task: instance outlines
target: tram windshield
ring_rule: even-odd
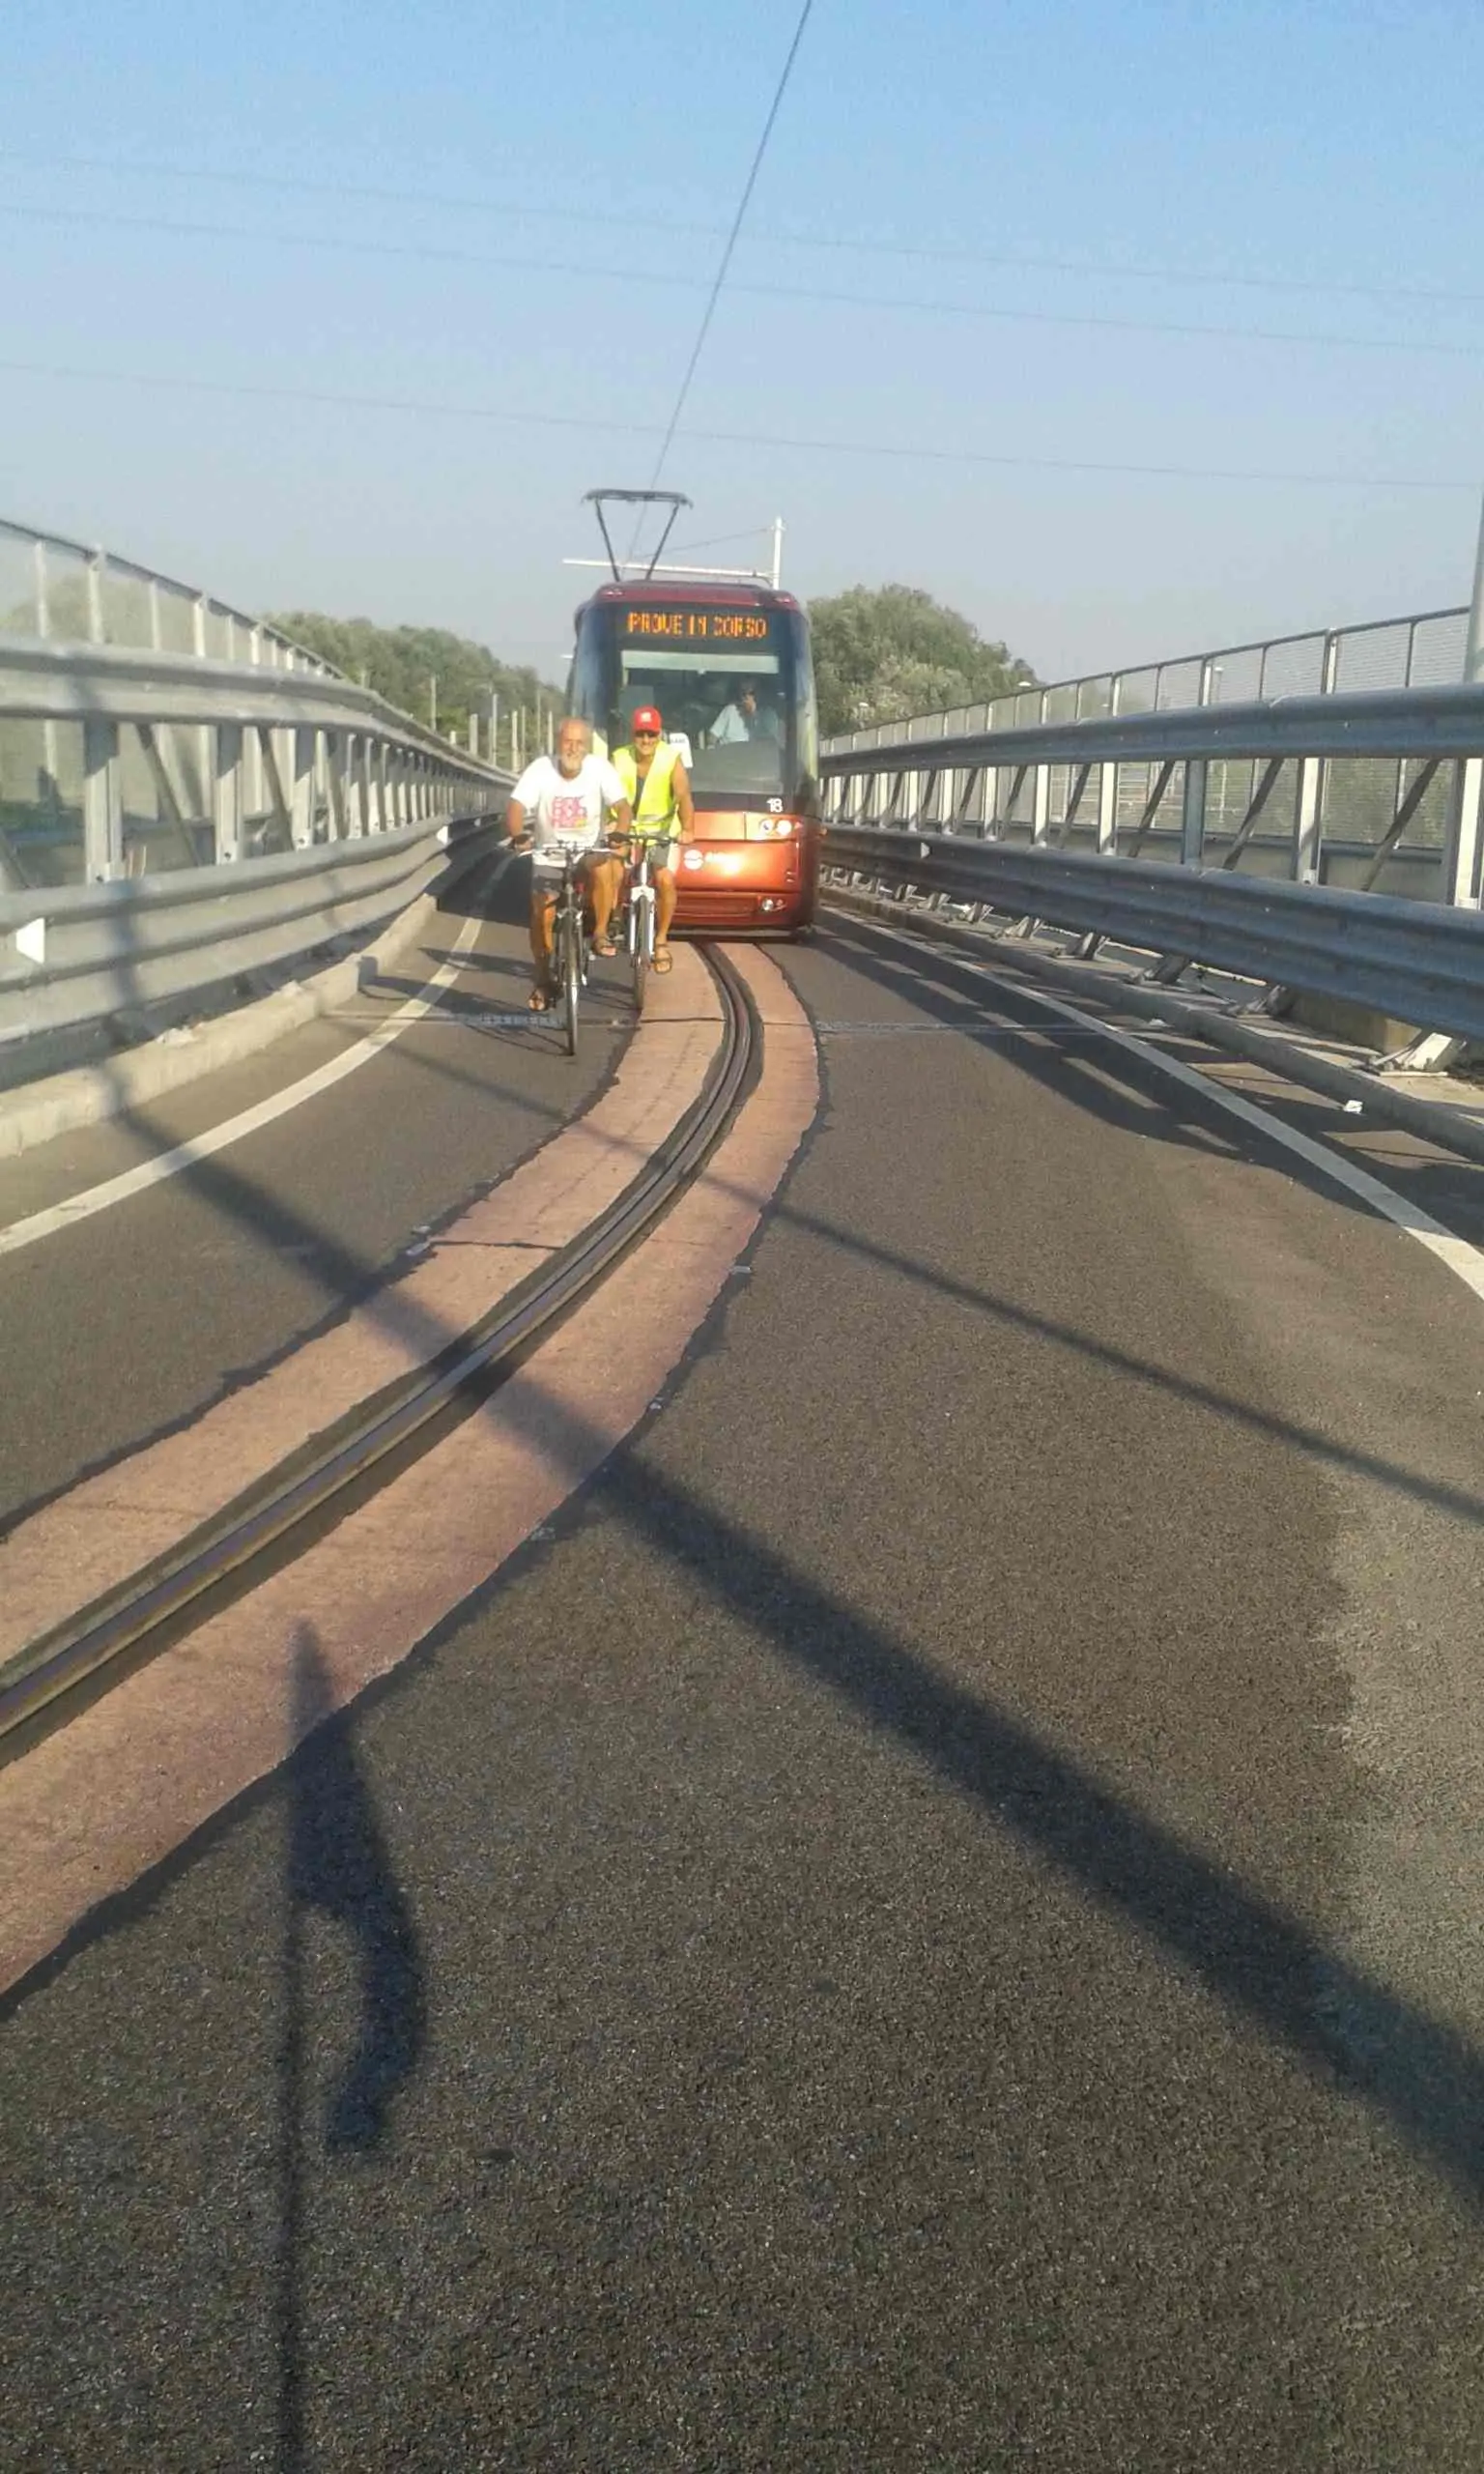
[[[573,686],[576,706],[616,744],[628,737],[631,713],[639,704],[654,704],[663,714],[667,737],[681,748],[699,805],[714,807],[783,799],[792,805],[813,786],[816,765],[813,704],[804,622],[796,611],[760,609],[708,609],[698,604],[630,607],[616,601],[592,604],[581,616]]]

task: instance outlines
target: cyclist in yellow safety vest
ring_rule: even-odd
[[[614,752],[610,760],[633,810],[631,832],[635,839],[688,842],[693,838],[694,811],[688,775],[676,749],[662,740],[663,717],[655,706],[635,708],[631,718],[631,742]],[[656,971],[663,973],[672,966],[667,940],[676,906],[677,892],[674,869],[668,865],[654,869],[653,879],[656,890]]]

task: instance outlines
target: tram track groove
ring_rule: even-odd
[[[248,1595],[269,1568],[281,1568],[486,1400],[546,1333],[576,1306],[650,1229],[701,1169],[728,1131],[756,1074],[762,1040],[762,1021],[741,975],[726,955],[707,951],[702,958],[718,988],[722,1018],[722,1040],[699,1094],[618,1195],[490,1310],[448,1340],[427,1363],[371,1395],[298,1453],[287,1455],[171,1548],[24,1646],[0,1668],[0,1768],[191,1629],[204,1613]]]

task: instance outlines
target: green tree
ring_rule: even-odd
[[[559,705],[562,691],[528,667],[505,664],[489,647],[442,629],[407,626],[384,628],[364,618],[338,619],[319,613],[292,612],[272,615],[267,622],[427,725],[436,696],[438,729],[465,740],[471,713],[488,717],[492,693],[499,696],[503,746],[505,720],[516,710],[527,716],[526,751],[531,750],[530,727],[537,711]]]
[[[1034,672],[1002,644],[985,640],[970,620],[918,589],[893,583],[874,590],[859,586],[809,604],[822,732],[827,735],[973,704],[1034,681]]]

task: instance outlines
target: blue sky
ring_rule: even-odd
[[[786,580],[806,595],[894,579],[926,586],[1050,675],[1467,598],[1484,458],[1484,277],[1474,245],[1484,14],[1461,0],[1229,0],[1225,8],[1108,0],[817,0],[665,478],[693,497],[692,541],[787,521]],[[451,625],[558,674],[581,580],[559,562],[589,548],[585,488],[647,479],[794,24],[799,0],[725,7],[564,0],[537,11],[444,0],[255,0],[252,9],[188,11],[175,0],[52,1],[1,16],[0,512],[108,543],[240,601]]]

